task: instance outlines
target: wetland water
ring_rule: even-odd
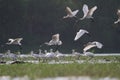
[[[70,76],[68,77],[55,77],[49,78],[51,77],[47,78],[37,78],[33,80],[120,80],[117,78],[112,78],[108,77],[100,78],[93,78],[86,76]],[[20,77],[15,77],[13,78],[9,76],[2,76],[1,75],[0,80],[31,80],[28,76]]]

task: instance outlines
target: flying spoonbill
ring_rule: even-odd
[[[13,44],[17,45],[21,45],[20,41],[21,42],[22,39],[23,41],[23,38],[19,38],[13,39],[11,38],[7,40],[10,42],[5,43],[9,45]]]
[[[97,6],[92,7],[94,8],[88,9],[88,5],[84,4],[83,7],[83,11],[84,15],[81,19],[80,17],[80,20],[86,19],[84,18],[93,19],[92,15],[93,15],[94,12],[97,8]]]
[[[90,33],[86,30],[82,29],[80,29],[78,33],[77,31],[76,37],[75,35],[74,41],[78,40],[78,39],[84,35],[86,32],[87,34]]]
[[[52,36],[52,40],[48,41],[50,42],[46,42],[44,43],[50,46],[53,45],[62,45],[62,42],[59,38],[60,35],[58,34],[56,34]]]
[[[60,37],[60,34],[55,34],[52,36],[52,40],[48,41],[50,42],[45,42],[46,45],[50,46],[55,45],[56,47],[55,51],[60,47],[58,46],[62,45],[62,42],[59,37]]]
[[[66,9],[67,15],[63,17],[63,19],[68,18],[76,17],[76,14],[80,11],[78,10],[72,11],[67,5]]]
[[[21,44],[22,46],[21,41],[22,39],[23,41],[23,38],[19,38],[13,39],[11,38],[7,40],[9,41],[5,44],[10,45],[17,45],[21,48],[19,49],[22,49]]]
[[[103,44],[99,42],[95,41],[91,42],[89,42],[85,47],[83,50],[85,52],[90,49],[94,47],[96,47],[100,49],[103,47]]]

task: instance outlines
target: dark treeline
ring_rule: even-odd
[[[102,42],[104,46],[101,50],[94,48],[95,52],[120,52],[120,23],[119,23],[115,25],[113,22],[117,20],[117,16],[116,13],[118,8],[119,10],[120,6],[120,0],[0,0],[0,44],[3,45],[7,42],[8,38],[12,38],[23,37],[23,42],[22,40],[23,47],[23,51],[25,51],[36,50],[40,48],[39,46],[43,43],[50,40],[52,35],[58,33],[60,33],[60,38],[63,42],[63,44],[60,49],[60,51],[66,52],[70,52],[72,50],[70,49],[75,49],[78,51],[82,52],[82,50],[84,46],[83,45],[90,41],[97,41]],[[94,18],[94,22],[90,22],[92,21],[88,19],[82,20],[84,21],[79,21],[75,27],[73,27],[75,20],[74,18],[68,19],[64,19],[63,21],[62,17],[66,15],[65,8],[67,6],[68,6],[73,10],[79,9],[79,14],[78,12],[77,17],[82,17],[83,15],[82,8],[83,4],[87,4],[90,8],[96,5],[98,6],[98,8],[93,16]],[[91,37],[85,35],[75,42],[74,39],[75,36],[77,31],[82,28],[89,31],[91,35]],[[8,49],[12,49],[14,50],[18,47],[8,46],[6,47],[1,47],[0,51],[4,51]],[[45,47],[43,47],[43,49],[48,49]]]

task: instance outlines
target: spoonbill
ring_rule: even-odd
[[[80,29],[77,33],[74,39],[75,42],[77,40],[84,35],[86,32],[87,34],[90,33],[86,30],[82,29]]]
[[[66,9],[67,15],[63,17],[63,19],[68,18],[76,17],[76,14],[80,11],[78,10],[73,11],[70,9],[71,8],[67,6]]]
[[[50,42],[45,42],[46,45],[50,46],[55,45],[56,47],[55,51],[60,47],[58,46],[62,45],[62,42],[59,37],[60,37],[60,34],[55,34],[52,36],[52,40],[48,41]]]
[[[17,54],[11,53],[10,49],[9,51],[8,49],[7,52],[5,54],[6,56],[14,61],[15,59],[16,61],[18,57]]]
[[[120,22],[120,9],[117,10],[118,20],[113,23],[116,24],[119,22]]]
[[[100,49],[103,47],[103,44],[99,42],[95,41],[91,42],[88,42],[84,49],[82,50],[85,52],[90,49],[94,47],[96,47]]]
[[[50,49],[50,52],[47,52],[45,49],[45,57],[50,60],[55,58],[55,52],[54,54],[53,49]]]
[[[34,51],[31,51],[30,53],[33,58],[37,59],[38,58],[39,60],[39,54],[34,53]]]
[[[21,45],[20,41],[21,42],[22,39],[23,41],[23,38],[19,38],[13,39],[11,38],[7,40],[10,42],[5,43],[9,45],[13,44],[17,45]]]
[[[20,49],[21,51],[22,49],[22,45],[21,47],[22,43],[21,45],[21,40],[23,40],[23,38],[17,38],[13,39],[11,38],[7,40],[9,41],[5,44],[10,45],[18,45]]]
[[[55,53],[57,59],[58,57],[59,61],[60,59],[64,59],[64,54],[60,52],[57,50]]]
[[[94,53],[90,52],[83,52],[85,56],[92,57],[90,58],[94,57]]]
[[[5,55],[2,53],[0,53],[0,63],[4,61],[4,59]]]
[[[52,36],[52,40],[48,41],[50,42],[46,42],[44,43],[50,46],[53,45],[62,45],[62,42],[59,38],[60,34],[55,34]]]
[[[78,51],[77,53],[73,48],[72,50],[72,55],[77,59],[79,59],[81,55]]]
[[[82,20],[86,18],[90,19],[94,19],[93,18],[92,16],[94,12],[97,8],[97,6],[95,6],[90,9],[88,9],[88,5],[84,4],[83,6],[83,10],[84,16],[81,18],[79,19]]]

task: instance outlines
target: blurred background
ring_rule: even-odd
[[[74,49],[81,52],[84,47],[83,45],[89,42],[90,41],[97,41],[101,42],[104,46],[101,50],[95,48],[93,52],[104,53],[119,53],[120,51],[120,23],[114,25],[114,21],[116,21],[118,17],[116,13],[118,8],[119,10],[120,8],[120,0],[70,0],[0,0],[0,45],[4,45],[8,40],[8,38],[14,38],[23,37],[22,44],[22,52],[27,53],[33,50],[37,51],[39,48],[44,49],[49,49],[51,48],[46,46],[40,47],[40,45],[51,40],[51,36],[54,34],[59,33],[60,35],[60,39],[62,40],[63,44],[59,49],[61,52],[70,53],[72,49]],[[86,4],[91,8],[97,4],[98,8],[93,15],[94,19],[94,22],[88,19],[83,20],[78,22],[76,26],[74,28],[73,26],[75,22],[75,18],[64,19],[63,21],[62,17],[66,15],[65,8],[67,6],[68,6],[73,10],[79,9],[79,11],[77,15],[75,15],[79,18],[83,16],[83,13],[82,8],[83,4]],[[85,29],[89,31],[91,35],[91,38],[87,35],[82,36],[80,39],[75,42],[74,38],[79,29]],[[0,48],[0,52],[4,52],[9,49],[13,51],[18,51],[19,47],[17,46],[12,45],[8,46],[1,46]]]

